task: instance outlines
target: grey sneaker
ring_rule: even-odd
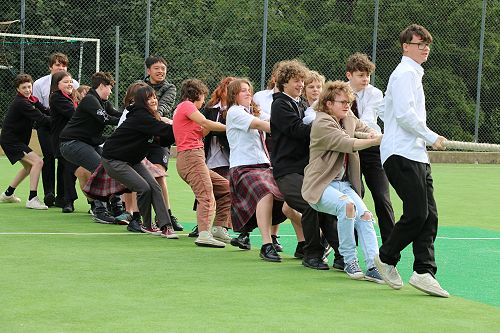
[[[199,235],[195,241],[195,245],[205,247],[224,248],[226,243],[216,240],[209,231],[199,231]]]
[[[36,196],[26,202],[26,208],[34,209],[39,210],[46,210],[49,208]]]
[[[219,241],[230,244],[229,243],[231,242],[231,238],[228,233],[227,229],[221,226],[214,226],[211,228],[211,232],[214,238]]]
[[[356,280],[360,280],[364,278],[364,275],[361,269],[357,260],[352,261],[352,262],[345,264],[344,270],[348,275],[351,278]]]
[[[409,284],[421,291],[430,295],[435,296],[447,298],[450,296],[448,292],[441,287],[439,283],[430,273],[419,274],[416,272],[414,272],[409,281]]]
[[[365,274],[365,280],[381,284],[385,284],[385,282],[380,275],[377,268],[375,267],[371,267],[373,268],[368,269]]]
[[[5,195],[5,192],[3,192],[0,196],[0,202],[7,203],[20,203],[21,201],[21,199],[14,194],[13,194],[9,196]]]
[[[385,282],[392,288],[398,290],[403,287],[403,282],[399,273],[395,266],[386,264],[380,261],[379,255],[376,255],[374,259],[377,269],[380,275]]]

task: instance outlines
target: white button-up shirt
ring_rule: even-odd
[[[382,91],[375,87],[370,84],[365,88],[356,93],[356,101],[359,118],[360,119],[373,129],[374,129],[379,133],[381,133],[381,129],[377,123],[377,118],[380,117],[383,121],[383,110],[384,104],[383,99],[383,95]]]
[[[228,110],[226,120],[226,133],[230,148],[230,155],[229,159],[231,168],[238,166],[260,164],[271,164],[265,152],[262,140],[257,129],[251,129],[250,126],[253,120],[256,119],[253,115],[246,111],[244,107],[239,105],[233,105]]]
[[[433,144],[437,139],[439,135],[427,128],[426,119],[425,98],[422,83],[422,78],[424,74],[424,69],[417,63],[409,57],[403,56],[401,62],[391,74],[385,96],[384,127],[384,135],[380,147],[382,164],[392,155],[398,155],[414,161],[425,163],[429,163],[429,160],[426,148],[426,143]]]

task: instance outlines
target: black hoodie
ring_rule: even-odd
[[[102,155],[103,158],[124,161],[133,164],[137,164],[148,155],[150,146],[158,141],[160,145],[165,146],[173,144],[174,140],[172,126],[157,119],[152,115],[145,108],[133,106],[127,106],[129,112],[125,120],[105,142]]]
[[[303,123],[305,105],[301,102],[297,104],[294,100],[282,92],[273,94],[273,102],[271,108],[271,116],[270,120],[271,130],[271,139],[273,144],[273,148],[271,152],[271,160],[273,168],[273,174],[275,179],[285,175],[293,173],[304,174],[304,168],[309,162],[309,149],[311,125],[307,125]]]
[[[60,136],[61,142],[73,140],[81,141],[95,147],[100,145],[106,140],[103,136],[103,132],[106,125],[117,125],[122,114],[115,110],[109,101],[103,101],[94,89],[91,89],[82,100],[76,109],[72,117],[61,132]]]

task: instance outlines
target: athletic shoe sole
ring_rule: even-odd
[[[198,246],[203,247],[220,248],[224,248],[226,244],[220,245],[212,243],[205,243],[197,241],[195,241],[195,244]]]

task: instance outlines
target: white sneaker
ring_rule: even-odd
[[[430,273],[419,274],[416,272],[414,272],[409,281],[409,284],[421,291],[430,295],[435,296],[447,298],[450,296],[448,292],[441,287],[439,283]]]
[[[209,231],[199,231],[199,234],[196,240],[195,239],[195,244],[199,246],[205,247],[224,248],[226,243],[216,240],[213,236]]]
[[[48,208],[44,203],[40,201],[40,199],[36,196],[26,202],[26,207],[32,209],[43,210],[47,210]]]
[[[231,238],[228,233],[227,229],[221,226],[214,226],[211,228],[211,232],[214,238],[219,241],[230,244],[229,243],[231,242]]]
[[[386,264],[381,261],[378,254],[377,254],[374,259],[375,264],[380,275],[385,282],[392,288],[398,290],[403,287],[403,282],[399,273],[395,266]]]
[[[6,195],[4,191],[0,196],[0,202],[9,203],[20,203],[21,201],[21,199],[14,194],[13,194],[9,196]]]

